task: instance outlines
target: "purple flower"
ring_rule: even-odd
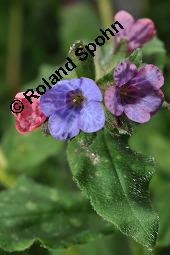
[[[156,33],[155,27],[153,21],[147,18],[138,19],[136,22],[134,19],[128,12],[124,11],[119,11],[115,16],[115,20],[120,22],[124,27],[124,29],[118,33],[116,35],[116,39],[118,43],[123,39],[129,40],[128,41],[129,52],[137,48],[142,46],[145,43],[152,39],[153,37]]]
[[[124,60],[115,67],[114,73],[114,77],[115,85],[108,88],[105,93],[105,104],[108,110],[114,115],[119,116],[124,113],[126,114],[129,119],[136,122],[141,123],[147,122],[153,114],[159,110],[161,106],[164,99],[164,96],[160,88],[164,83],[164,78],[162,72],[155,66],[150,64],[146,64],[142,66],[138,69],[135,65],[131,63],[127,60]]]
[[[54,137],[61,140],[65,140],[73,137],[79,134],[80,130],[88,133],[95,132],[99,130],[104,127],[105,121],[105,117],[103,109],[101,103],[102,99],[102,95],[98,87],[93,80],[86,78],[75,78],[77,79],[66,80],[60,81],[43,95],[41,97],[40,102],[40,106],[42,111],[45,115],[49,117],[48,126],[50,134]]]

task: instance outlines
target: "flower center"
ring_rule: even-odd
[[[70,91],[69,91],[67,95],[66,101],[68,106],[71,107],[81,108],[83,105],[84,99],[85,99],[83,95],[82,96],[82,92],[78,89]]]
[[[128,87],[126,86],[122,86],[120,89],[120,94],[123,98],[127,96],[128,96]]]
[[[130,104],[135,103],[139,96],[138,97],[138,92],[137,88],[134,87],[129,85],[125,85],[121,87],[119,91],[122,103],[125,104]]]

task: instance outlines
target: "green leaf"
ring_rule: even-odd
[[[126,235],[130,236],[143,245],[149,248],[154,246],[156,239],[158,227],[158,217],[151,207],[148,189],[149,183],[154,171],[152,159],[138,154],[129,149],[125,144],[122,144],[118,138],[112,137],[106,132],[102,131],[96,134],[88,135],[82,134],[76,138],[69,142],[67,154],[70,166],[75,180],[82,191],[90,200],[96,212],[106,220],[110,222]]]
[[[105,42],[105,44],[101,47],[97,47],[96,54],[94,58],[96,71],[96,80],[98,80],[107,74],[110,70],[108,69],[110,65],[113,61],[114,55],[114,43],[112,39],[108,40],[110,41]]]
[[[99,86],[101,90],[103,89],[104,90],[108,87],[112,85],[113,85],[114,81],[113,80],[113,71],[111,71],[111,72],[104,76],[96,82],[98,86]]]
[[[140,67],[142,63],[143,53],[142,55],[142,50],[138,48],[139,49],[137,49],[134,51],[132,53],[129,57],[128,60],[134,64],[138,67]]]
[[[122,40],[119,45],[117,49],[116,48],[116,52],[113,55],[111,60],[106,70],[108,71],[106,72],[111,71],[112,71],[117,64],[121,62],[121,61],[127,57],[127,50],[128,44],[126,40]]]
[[[8,253],[0,249],[0,254],[3,255],[11,255],[11,253]],[[12,255],[13,255],[13,254],[12,253]],[[16,253],[16,255],[17,255],[17,254]],[[22,255],[22,254],[21,253],[21,255]]]
[[[143,154],[148,155],[153,155],[157,162],[157,166],[159,167],[159,172],[164,175],[169,176],[170,176],[170,163],[169,150],[170,146],[169,127],[169,112],[167,111],[161,111],[155,115],[151,120],[143,125],[139,125],[136,129],[133,135],[130,139],[130,144],[133,149]],[[164,123],[164,125],[161,124]]]
[[[164,178],[157,177],[156,182],[152,184],[152,186],[154,197],[154,203],[157,210],[160,216],[160,224],[158,236],[157,245],[159,247],[166,247],[170,246],[170,212],[169,214],[170,208],[169,199],[170,189],[169,180],[168,178],[162,179]]]
[[[104,71],[102,70],[101,72],[106,74],[98,80],[97,83],[100,87],[101,88],[105,88],[109,86],[109,85],[113,85],[114,81],[113,80],[114,77],[113,76],[114,69],[116,66],[118,64],[123,60],[127,59],[136,65],[138,68],[142,63],[142,50],[140,49],[135,50],[131,55],[127,58],[126,50],[127,46],[127,42],[123,40],[119,46],[119,48],[115,54],[114,56],[112,52],[112,58],[107,66],[105,62],[104,61],[105,67]],[[102,65],[101,62],[100,64]],[[102,59],[102,56],[101,57]]]
[[[113,82],[113,71],[116,65],[120,62],[127,57],[127,52],[126,54],[127,48],[127,41],[125,41],[123,40],[119,45],[119,47],[114,54],[114,50],[111,48],[110,43],[108,43],[102,47],[106,50],[98,49],[97,55],[95,59],[96,69],[97,76],[98,82],[96,82],[103,86],[109,82]],[[107,62],[106,60],[107,58]],[[102,77],[101,75],[102,73]]]
[[[19,134],[15,129],[14,124],[13,126],[7,130],[2,139],[1,145],[2,151],[6,157],[9,170],[11,171],[13,170],[18,173],[23,173],[23,171],[27,171],[29,174],[34,172],[34,167],[41,163],[51,155],[56,155],[64,144],[60,141],[54,139],[50,136],[45,136],[39,129],[24,135]]]
[[[50,255],[72,255],[76,254],[83,255],[125,255],[131,255],[132,253],[130,248],[128,239],[119,232],[117,232],[112,235],[108,237],[108,236],[102,238],[93,242],[88,243],[88,244],[70,247],[67,251],[55,252]],[[123,242],[123,246],[122,244]]]
[[[12,252],[13,251],[21,251],[26,249],[32,245],[35,241],[39,241],[42,245],[48,249],[56,250],[60,248],[67,248],[75,244],[85,243],[100,237],[104,234],[108,234],[112,232],[111,228],[95,214],[93,212],[89,204],[85,199],[75,192],[69,193],[64,193],[63,191],[59,191],[40,185],[36,184],[32,181],[22,176],[18,181],[15,187],[0,194],[0,248],[6,251]]]
[[[65,6],[64,5],[62,10],[60,10],[60,22],[59,31],[58,31],[60,36],[59,37],[61,41],[61,45],[64,51],[65,55],[69,49],[70,45],[71,45],[77,40],[79,40],[89,42],[93,42],[94,40],[98,35],[100,31],[101,25],[100,26],[100,21],[93,8],[92,4],[85,2],[87,3],[78,3],[75,5],[71,5]]]
[[[163,69],[166,63],[166,51],[163,42],[156,37],[154,37],[151,41],[145,44],[142,49],[143,53],[144,61],[146,63],[153,64]]]
[[[105,116],[106,118],[105,127],[111,135],[120,135],[131,136],[131,135],[133,131],[133,127],[131,123],[127,118],[126,116],[122,116],[118,117],[115,116],[105,108]]]
[[[43,83],[42,78],[46,79],[51,85],[51,81],[50,83],[49,78],[54,72],[55,74],[55,70],[58,70],[58,68],[63,67],[65,70],[64,64],[62,64],[59,66],[53,66],[46,64],[44,64],[40,66],[38,76],[36,79],[26,84],[21,91],[25,91],[29,89],[34,89],[34,92],[39,85],[44,85],[44,81]],[[71,79],[77,77],[76,74],[75,69],[67,73],[67,75],[64,74],[63,77],[63,79]]]
[[[152,131],[152,135],[146,138],[146,135],[149,133],[147,128],[143,129],[141,129],[137,130],[137,132],[131,139],[131,144],[135,145],[138,151],[142,151],[145,154],[152,153],[157,160],[157,163],[160,168],[160,172],[170,176],[170,159],[169,155],[170,149],[169,151],[170,145],[170,140],[169,138],[165,138],[159,133],[154,130],[150,131],[151,133]],[[139,137],[140,135],[140,139]]]
[[[95,80],[95,70],[94,59],[88,52],[88,56],[86,60],[80,60],[80,58],[75,55],[75,51],[80,48],[81,49],[83,49],[83,51],[87,52],[86,48],[84,43],[80,41],[76,42],[70,47],[69,56],[76,65],[77,66],[75,70],[76,73],[78,77],[85,77],[90,78],[94,80]]]

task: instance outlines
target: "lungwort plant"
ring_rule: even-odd
[[[129,137],[134,135],[135,127],[149,121],[161,108],[164,101],[164,96],[161,89],[164,83],[164,77],[162,72],[163,62],[159,63],[154,61],[160,53],[165,57],[164,47],[156,36],[156,30],[152,21],[148,19],[140,19],[135,21],[129,13],[121,11],[115,17],[125,28],[117,34],[114,42],[109,41],[103,48],[98,48],[94,59],[90,54],[86,61],[82,61],[73,54],[78,47],[84,47],[85,43],[78,41],[70,49],[68,56],[74,59],[78,67],[75,71],[73,77],[64,79],[56,84],[31,105],[27,103],[21,113],[15,114],[16,122],[16,128],[22,135],[44,125],[47,134],[53,137],[54,141],[65,140],[67,144],[67,159],[75,182],[86,198],[76,195],[69,201],[69,194],[63,194],[54,190],[42,187],[24,178],[20,179],[14,188],[1,194],[1,198],[4,204],[4,211],[0,217],[5,217],[6,221],[1,222],[1,230],[0,247],[8,251],[22,250],[30,246],[34,241],[39,240],[48,250],[86,242],[100,236],[111,234],[117,229],[150,250],[155,249],[159,227],[159,216],[153,209],[148,186],[155,171],[154,159],[150,156],[146,157],[132,150],[129,146]],[[14,217],[14,198],[18,203],[17,212],[23,216],[18,218]],[[16,95],[16,99],[20,99],[25,105],[25,99],[22,91]],[[30,211],[30,217],[25,217],[26,211]],[[96,227],[96,218],[98,214],[100,218]],[[10,228],[15,229],[10,236]],[[31,217],[32,212],[37,216]],[[162,46],[156,48],[158,44]]]

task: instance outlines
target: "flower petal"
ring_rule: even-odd
[[[74,79],[63,80],[58,82],[54,87],[57,92],[61,92],[65,91],[65,92],[73,90],[80,88],[81,78],[72,78]]]
[[[15,115],[16,123],[16,129],[19,133],[24,134],[31,131],[40,126],[45,122],[47,118],[40,109],[39,103],[39,99],[34,98],[32,99],[33,103],[31,105],[28,101],[23,94],[23,92],[19,92],[15,97],[15,99],[19,100],[23,103],[24,107],[23,111],[21,113],[15,114],[13,113],[14,117]]]
[[[139,69],[137,75],[129,82],[134,86],[143,87],[148,85],[154,87],[155,89],[159,89],[164,83],[164,78],[162,73],[160,69],[157,67],[151,64],[147,64],[145,65],[144,65]]]
[[[98,102],[102,101],[102,95],[100,90],[95,82],[91,79],[82,77],[82,78],[78,79],[80,80],[80,89],[81,89],[84,96],[87,100],[88,101],[100,101]]]
[[[82,90],[82,92],[87,101],[93,100],[94,101],[102,101],[102,95],[98,87],[94,81],[90,79],[81,77],[83,78],[77,78],[68,80],[64,80],[59,82],[45,93],[45,94],[41,96],[40,101],[40,106],[42,111],[46,116],[50,116],[58,112],[65,111],[67,107],[66,102],[66,96],[68,92],[74,90],[78,89]]]
[[[79,135],[78,134],[80,130],[78,126],[78,116],[80,116],[75,113],[77,112],[69,111],[69,113],[65,116],[63,118],[57,114],[50,116],[48,123],[48,126],[50,134],[55,138],[61,140],[65,140],[73,137],[77,135]]]
[[[141,19],[138,19],[134,24],[129,32],[128,36],[129,40],[129,46],[130,50],[132,50],[142,46],[145,43],[152,39],[153,37],[156,33],[155,27],[153,21],[149,19],[145,18]]]
[[[134,23],[135,22],[133,17],[132,16],[132,15],[125,11],[119,11],[115,16],[114,20],[117,21],[119,21],[123,26],[125,28],[115,35],[118,42],[122,39],[128,39],[128,35],[131,30],[132,26]]]
[[[114,72],[114,79],[115,83],[117,86],[121,86],[125,84],[134,77],[137,73],[137,68],[134,64],[127,60],[124,60],[121,62],[115,67]]]
[[[66,92],[65,90],[61,91],[57,91],[56,87],[51,89],[49,89],[45,94],[41,96],[40,101],[40,106],[41,110],[45,115],[49,117],[50,116],[58,111],[65,110],[66,108]],[[60,87],[59,88],[60,90]]]
[[[80,113],[79,126],[81,130],[88,133],[95,132],[103,128],[103,127],[105,123],[105,116],[104,111],[100,103],[98,102],[93,102],[91,101],[82,109]]]
[[[59,82],[51,88],[52,89],[47,90],[45,94],[41,96],[40,101],[40,105],[41,109],[46,116],[49,116],[58,112],[59,111],[65,111],[66,109],[66,96],[69,91],[74,90],[78,88],[80,84],[80,80],[78,79],[72,79],[68,80],[64,80]]]
[[[153,114],[158,111],[162,104],[163,100],[164,97],[162,92],[160,91],[152,90],[154,91],[150,91],[146,96],[142,98],[135,104],[127,104],[125,107],[124,111],[128,118],[132,120],[133,121],[140,123],[144,123],[148,121]]]
[[[107,108],[113,115],[120,116],[123,112],[124,109],[122,104],[121,103],[121,99],[118,91],[116,87],[114,86],[109,87],[105,92],[105,94],[104,101],[105,99],[105,104]]]
[[[143,108],[142,109],[140,105],[136,104],[137,105],[127,105],[125,109],[125,113],[129,119],[135,122],[140,123],[144,123],[148,121],[149,121],[151,116],[149,112],[146,112]]]

